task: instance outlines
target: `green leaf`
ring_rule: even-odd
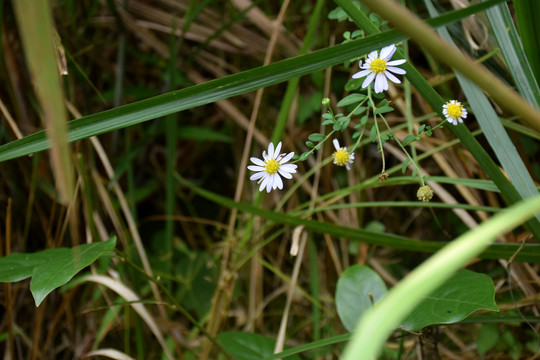
[[[313,142],[317,142],[321,141],[325,139],[325,135],[317,133],[314,133],[310,135],[309,134],[308,139]]]
[[[347,96],[340,101],[338,102],[337,106],[342,107],[355,103],[357,103],[365,99],[366,97],[367,96],[362,94],[356,93],[355,93]]]
[[[390,112],[394,110],[392,107],[388,106],[382,106],[384,107],[379,107],[374,110],[374,114],[381,114]]]
[[[217,339],[224,349],[237,360],[259,360],[273,355],[275,340],[258,334],[236,331],[232,331],[230,332],[224,332],[217,335]],[[287,358],[292,359],[300,360],[299,355],[295,355],[293,356]]]
[[[498,326],[495,324],[491,324],[487,323],[489,324],[484,324],[478,329],[476,342],[478,354],[483,355],[497,344],[499,340],[499,335]]]
[[[403,142],[402,142],[404,146],[408,145],[409,143],[414,141],[416,140],[416,136],[414,135],[407,135],[403,140]]]
[[[401,169],[403,175],[406,172],[408,164],[409,164],[410,160],[411,159],[407,157],[404,162],[403,161],[402,167]]]
[[[385,283],[375,272],[368,267],[360,265],[355,265],[346,269],[338,280],[336,292],[336,305],[338,314],[346,329],[352,333],[359,319],[365,311],[369,310],[374,304],[386,294],[387,290]]]
[[[494,300],[495,291],[492,279],[487,275],[478,273],[468,270],[461,270],[453,276],[424,300],[418,306],[404,321],[400,326],[405,330],[412,331],[416,331],[433,324],[449,324],[458,322],[469,316],[472,312],[483,309],[494,311],[499,311]]]
[[[0,282],[13,282],[22,280],[31,277],[30,289],[33,295],[37,307],[49,293],[55,289],[65,284],[75,275],[81,270],[92,263],[102,255],[114,249],[117,240],[114,237],[105,242],[99,242],[81,245],[71,248],[65,248],[49,249],[34,253],[16,253],[0,258]]]

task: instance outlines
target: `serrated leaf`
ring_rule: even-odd
[[[15,253],[0,259],[0,282],[13,282],[22,280],[31,276],[30,289],[33,295],[36,306],[39,306],[45,297],[55,289],[65,284],[75,275],[81,270],[92,263],[98,258],[105,253],[113,250],[116,243],[116,238],[112,237],[109,241],[86,244],[70,248],[65,248],[49,249],[34,253]]]
[[[340,101],[338,102],[337,106],[342,107],[352,104],[360,102],[366,98],[366,95],[361,94],[357,93],[354,93],[347,96]]]
[[[271,356],[274,352],[275,340],[258,334],[238,331],[233,331],[229,332],[224,332],[217,335],[217,340],[230,355],[237,360],[259,360]],[[300,360],[301,358],[297,354],[286,358],[291,359]]]
[[[449,324],[458,322],[466,318],[474,311],[481,310],[499,311],[494,300],[495,291],[492,279],[487,275],[478,273],[468,270],[462,270],[457,273],[423,301],[407,318],[400,326],[407,331],[416,331],[433,324]]]
[[[373,305],[372,301],[375,303],[385,295],[387,291],[386,285],[379,275],[368,267],[361,265],[355,265],[346,269],[338,280],[336,292],[336,305],[338,314],[346,329],[352,333],[359,319],[365,311],[369,310]]]
[[[321,141],[325,139],[325,136],[322,134],[316,133],[314,133],[310,135],[309,134],[308,139],[313,142],[317,142]]]

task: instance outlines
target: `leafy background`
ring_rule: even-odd
[[[245,173],[247,157],[260,155],[270,141],[283,141],[286,151],[305,152],[308,135],[321,132],[322,98],[328,96],[333,107],[352,91],[349,81],[360,57],[387,44],[405,41],[406,37],[358,2],[177,1],[63,1],[38,5],[1,2],[2,35],[0,165],[1,207],[5,228],[0,254],[23,253],[39,258],[59,249],[70,262],[70,252],[86,243],[107,244],[51,289],[55,289],[83,269],[72,282],[34,303],[31,281],[5,277],[0,299],[4,311],[0,331],[3,353],[19,358],[64,358],[102,356],[117,358],[272,358],[276,341],[284,340],[283,354],[273,357],[340,358],[360,313],[345,321],[339,309],[340,295],[351,296],[362,287],[360,281],[343,295],[339,285],[360,263],[390,289],[437,250],[507,206],[535,193],[540,174],[537,126],[517,121],[509,109],[494,105],[490,113],[480,114],[481,92],[468,93],[471,83],[414,42],[402,42],[399,55],[408,57],[406,81],[386,94],[395,110],[384,115],[398,140],[416,132],[419,124],[438,125],[443,101],[456,98],[474,110],[463,128],[444,127],[408,147],[434,185],[436,196],[429,205],[417,202],[418,183],[409,170],[402,174],[404,156],[392,141],[385,143],[387,182],[379,183],[381,157],[367,133],[350,172],[327,164],[334,147],[329,143],[299,167],[298,176],[285,184],[285,190],[260,197]],[[381,358],[431,357],[433,353],[464,358],[528,357],[538,351],[535,298],[538,292],[538,221],[502,236],[467,266],[489,281],[480,308],[500,313],[480,311],[459,325],[429,327],[419,334],[397,331],[382,350]],[[537,45],[525,1],[491,1],[456,10],[451,1],[432,2],[440,17],[428,21],[435,26],[445,25],[459,49],[482,61],[493,74],[516,87],[528,102],[538,107],[538,59],[525,66],[525,54]],[[304,258],[289,256],[291,238],[307,236]],[[406,5],[424,19],[434,16],[426,1],[410,1]],[[351,131],[339,135],[341,143],[352,144]],[[54,26],[32,34],[31,30],[49,21]],[[54,80],[62,64],[64,50],[66,75]],[[497,116],[504,127],[485,128]],[[117,238],[114,255],[108,241],[114,234]],[[508,262],[513,255],[512,275],[507,274]],[[58,82],[57,89],[36,86]],[[55,43],[49,54],[41,45]],[[522,49],[516,40],[525,36]],[[509,26],[515,17],[518,29]]]

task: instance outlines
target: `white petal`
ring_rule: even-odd
[[[377,58],[378,58],[378,52],[375,50],[371,52],[368,55],[368,61],[367,59],[366,64],[368,64],[373,60]]]
[[[362,88],[366,88],[372,82],[375,77],[375,73],[371,72],[367,77],[362,84]]]
[[[275,149],[274,154],[274,158],[277,158],[279,155],[281,150],[282,144],[282,142],[279,142]]]
[[[280,165],[287,163],[294,155],[294,152],[292,152],[286,155],[281,159],[279,161]]]
[[[361,78],[367,75],[372,72],[371,69],[367,69],[356,73],[351,77],[355,79]]]
[[[269,176],[267,176],[262,179],[261,184],[259,188],[259,191],[263,191],[264,188],[268,186],[267,185],[269,181]]]
[[[388,79],[397,84],[399,84],[402,82],[399,79],[389,72],[385,71],[385,73],[384,73]]]
[[[388,83],[384,74],[377,74],[376,78],[375,79],[375,84],[374,89],[375,87],[375,92],[378,93],[388,90]]]
[[[275,189],[276,187],[280,189],[280,190],[283,189],[283,182],[280,176],[276,174],[275,175],[273,187]]]
[[[261,178],[265,175],[265,172],[258,172],[254,174],[250,177],[250,180],[257,180]]]
[[[278,173],[282,176],[287,179],[291,179],[292,178],[292,174],[289,172],[285,171],[281,169],[279,171],[278,169]]]
[[[406,59],[397,59],[399,60],[394,60],[387,62],[387,65],[390,66],[395,66],[400,65],[406,62]]]
[[[247,168],[252,171],[258,171],[256,172],[263,171],[263,173],[266,169],[266,168],[261,166],[249,165]]]
[[[334,138],[333,141],[334,146],[336,150],[340,150],[339,143],[339,141],[338,140]]]
[[[392,56],[396,50],[396,48],[394,44],[387,46],[382,49],[380,54],[380,58],[385,60],[389,60]]]
[[[347,170],[350,171],[351,169],[350,165],[348,164],[350,163],[346,163],[345,165]]]
[[[292,173],[296,173],[297,165],[295,164],[284,164],[286,165],[281,165],[278,171],[281,173],[282,171],[285,172]]]
[[[264,161],[260,159],[255,157],[251,157],[250,160],[255,164],[260,166],[264,166],[266,165]]]
[[[388,66],[386,70],[391,72],[397,74],[403,75],[406,74],[406,71],[400,68],[391,66],[389,68]]]
[[[273,143],[270,143],[268,149],[268,157],[270,158],[274,158],[274,147]]]

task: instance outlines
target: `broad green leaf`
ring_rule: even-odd
[[[447,324],[459,322],[468,316],[473,312],[481,309],[495,311],[499,311],[494,300],[495,291],[492,279],[487,275],[467,270],[460,270],[440,287],[428,296],[418,306],[404,321],[400,326],[405,330],[412,331],[416,331],[433,324]]]
[[[275,340],[258,334],[236,331],[225,332],[218,335],[217,339],[224,349],[237,360],[259,360],[273,355],[273,352],[275,344]],[[299,356],[295,355],[287,358],[300,360]]]
[[[366,266],[359,265],[355,265],[346,269],[338,280],[335,299],[338,314],[346,329],[352,333],[359,319],[365,311],[369,310],[374,304],[386,294],[387,290],[385,283],[376,272]]]
[[[105,253],[113,250],[117,240],[113,238],[105,242],[101,242],[86,244],[70,248],[65,248],[49,249],[34,253],[16,253],[0,258],[0,282],[13,282],[32,277],[30,284],[30,289],[34,298],[37,307],[49,293],[55,289],[65,284],[75,275],[81,270],[92,263]]]
[[[337,106],[340,107],[341,107],[355,103],[357,103],[365,99],[367,97],[363,94],[354,93],[347,96],[340,101],[338,102]]]
[[[184,89],[172,92],[74,120],[69,122],[68,141],[75,141],[130,126],[166,115],[225,99],[325,69],[347,61],[378,48],[404,40],[406,37],[393,30],[363,38],[313,52],[211,81]],[[0,162],[34,153],[48,149],[50,145],[46,137],[45,131],[39,131],[22,139],[0,146]],[[499,0],[470,6],[427,21],[433,26],[442,26],[453,22],[500,2]]]

